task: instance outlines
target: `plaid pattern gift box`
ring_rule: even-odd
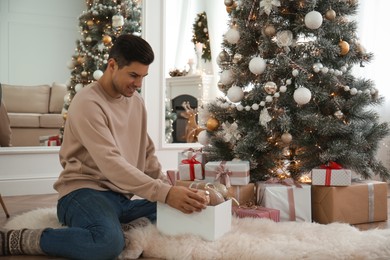
[[[313,221],[323,224],[328,224],[334,222],[340,222],[352,224],[357,224],[374,222],[387,220],[387,183],[378,181],[360,181],[358,182],[352,182],[351,186],[340,187],[312,186],[312,199]]]
[[[205,168],[205,181],[213,183],[217,181],[223,184],[228,188],[233,185],[245,185],[249,184],[250,176],[249,172],[250,168],[249,161],[211,161],[206,163]]]
[[[257,204],[268,208],[272,208],[280,210],[280,221],[297,221],[304,222],[302,221],[310,222],[312,221],[311,208],[311,185],[297,183],[291,179],[277,180],[273,179],[265,182],[256,182],[256,194]]]
[[[345,169],[344,169],[338,164],[334,162],[331,162],[327,165],[323,165],[319,168],[317,168],[313,169],[311,173],[312,185],[331,186],[347,186],[351,185],[352,175],[352,174],[351,170]]]
[[[280,222],[280,211],[276,209],[267,208],[260,206],[253,205],[251,206],[232,206],[232,212],[234,216],[241,218],[249,217],[256,218],[267,218],[272,220],[276,222]]]

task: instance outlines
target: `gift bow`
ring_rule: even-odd
[[[320,168],[322,169],[326,169],[325,184],[325,186],[330,186],[331,182],[331,173],[333,169],[342,169],[342,166],[335,162],[331,161],[329,163],[321,165]]]
[[[220,183],[224,184],[227,188],[231,187],[230,180],[230,175],[233,173],[226,167],[226,161],[222,161],[218,167],[217,167],[216,171],[217,173],[215,178],[216,180],[221,179],[220,182]]]
[[[281,178],[271,178],[266,181],[265,182],[265,183],[270,184],[281,184],[287,186],[296,186],[298,188],[302,188],[302,185],[297,181],[291,178],[279,179]]]
[[[185,159],[181,161],[184,164],[189,164],[190,170],[190,179],[193,180],[195,179],[195,174],[194,165],[197,164],[201,164],[201,162],[200,162],[195,159],[196,155],[192,156],[191,158]]]

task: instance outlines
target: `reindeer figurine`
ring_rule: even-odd
[[[181,113],[181,116],[187,119],[187,123],[185,131],[185,136],[187,143],[190,143],[197,142],[197,137],[199,133],[204,129],[197,124],[196,120],[197,110],[192,108],[191,107],[189,102],[187,101],[182,102],[182,106],[185,110],[186,111]]]

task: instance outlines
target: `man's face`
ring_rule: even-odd
[[[143,79],[148,74],[148,70],[149,66],[138,62],[132,62],[129,66],[125,66],[120,69],[116,63],[112,75],[112,85],[114,94],[118,96],[122,95],[126,97],[131,97],[137,89],[141,88]]]

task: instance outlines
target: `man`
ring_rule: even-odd
[[[68,112],[60,154],[60,159],[63,169],[54,187],[59,193],[57,212],[60,222],[69,227],[61,229],[27,230],[26,237],[22,231],[11,231],[8,235],[20,241],[21,247],[18,251],[9,247],[2,251],[17,251],[58,256],[74,259],[115,259],[122,251],[125,244],[122,228],[143,223],[146,218],[154,222],[156,215],[156,201],[165,203],[185,213],[204,210],[206,201],[193,189],[169,185],[164,182],[160,164],[154,154],[154,145],[147,133],[145,105],[137,91],[141,87],[143,78],[147,76],[149,65],[154,61],[154,54],[149,44],[141,38],[133,35],[123,35],[118,37],[110,51],[107,66],[103,75],[100,79],[79,91],[73,99]],[[145,199],[129,200],[134,194]],[[122,225],[129,222],[126,226]]]
[[[7,147],[11,146],[11,138],[12,132],[10,126],[10,121],[8,115],[7,110],[2,98],[2,88],[0,83],[0,147]]]

